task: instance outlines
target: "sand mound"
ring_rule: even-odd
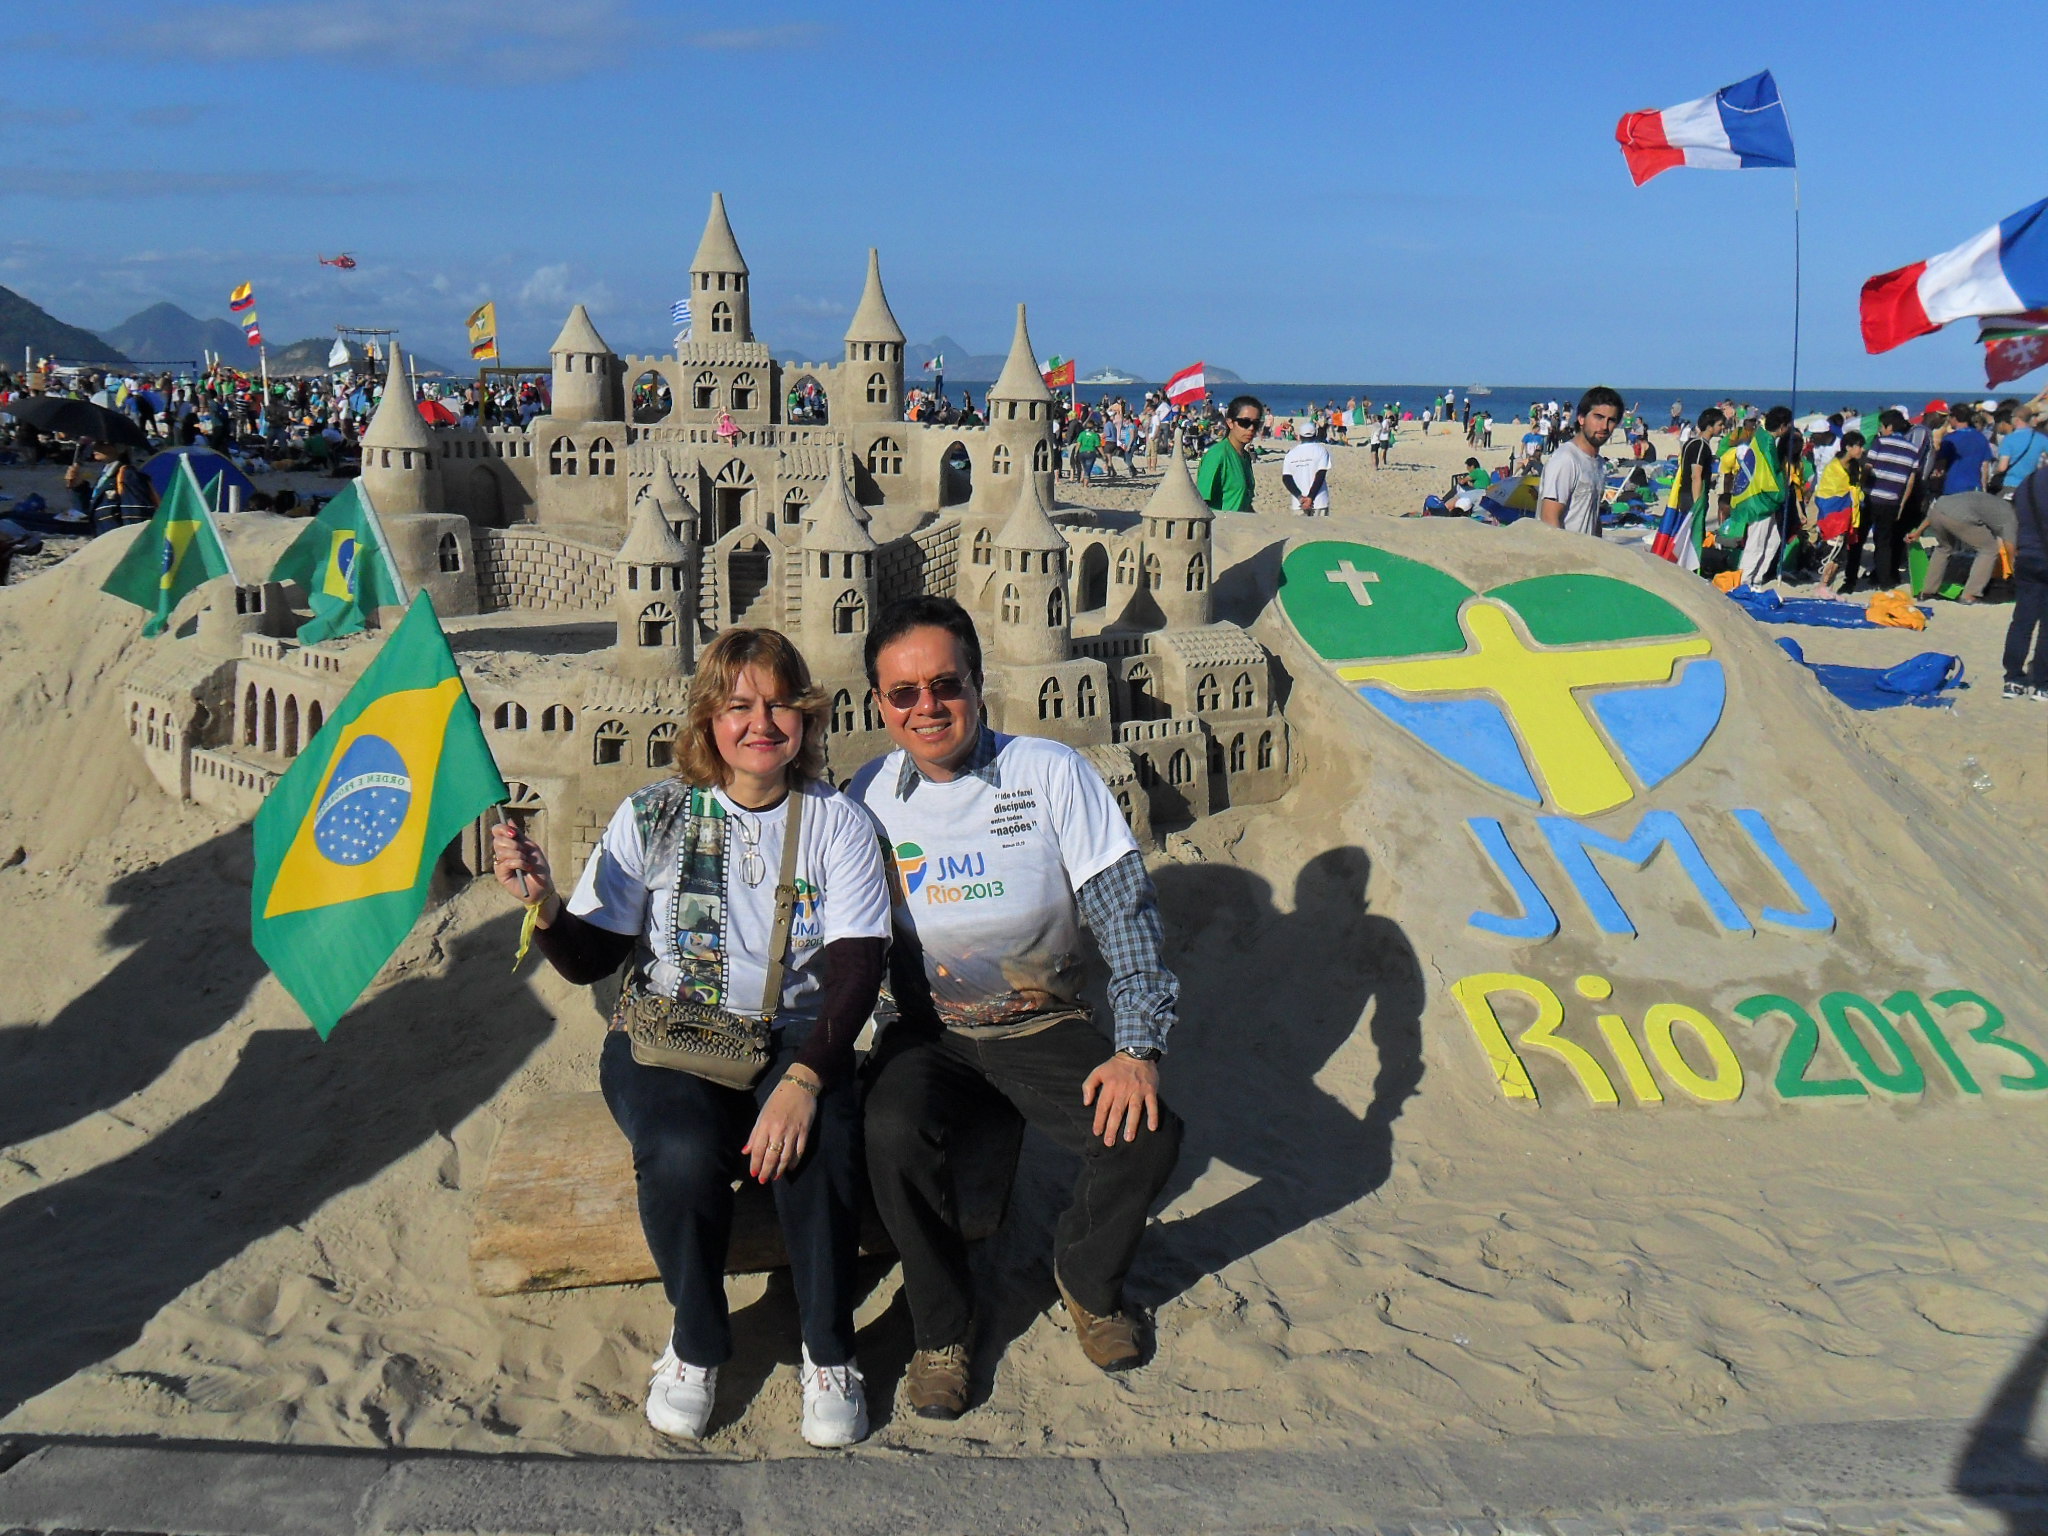
[[[2038,922],[2043,859],[1980,807],[1961,814],[1873,747],[1883,724],[1853,723],[1715,593],[1635,553],[1512,531],[1339,517],[1314,534],[1417,563],[1477,594],[1541,574],[1608,574],[1675,607],[1720,669],[1725,703],[1695,751],[1616,807],[1583,816],[1517,798],[1458,765],[1478,749],[1394,723],[1317,654],[1277,600],[1299,521],[1226,522],[1220,602],[1280,656],[1306,773],[1286,802],[1213,816],[1157,871],[1187,1002],[1167,1085],[1191,1128],[1181,1174],[1132,1284],[1158,1311],[1159,1361],[1130,1378],[1105,1379],[1082,1361],[1052,1300],[1045,1241],[1064,1168],[1033,1146],[1010,1227],[985,1248],[984,1405],[954,1426],[890,1417],[882,1441],[980,1455],[1236,1448],[1435,1433],[1616,1432],[1973,1412],[2034,1326],[2048,1231],[2038,1213],[2044,1095],[2000,1083],[2033,1074],[2021,1056],[1972,1037],[1974,1005],[1934,999],[1967,988],[2006,1010],[2012,1040],[2043,1049]],[[165,799],[124,744],[115,686],[148,652],[129,611],[94,591],[118,552],[112,539],[0,598],[7,754],[0,761],[0,848],[27,852],[0,880],[19,925],[0,1035],[0,1247],[27,1258],[0,1271],[0,1429],[667,1455],[636,1409],[666,1318],[653,1286],[482,1300],[465,1269],[470,1203],[501,1119],[530,1094],[592,1085],[599,1024],[581,995],[544,974],[511,975],[512,923],[494,892],[475,888],[428,915],[367,1002],[321,1045],[246,946],[247,832]],[[791,1301],[774,1277],[735,1283],[739,1356],[724,1376],[714,1453],[798,1454]],[[1751,930],[1732,931],[1671,846],[1638,872],[1606,853],[1588,854],[1638,935],[1603,932],[1567,867],[1575,826],[1624,841],[1652,812],[1674,815]],[[1618,1102],[1598,1105],[1566,1052],[1528,1043],[1533,994],[1489,994],[1537,1100],[1513,1098],[1455,986],[1483,974],[1527,976],[1560,1000],[1558,1040],[1589,1059]],[[1924,1032],[1910,1036],[1918,1092],[1870,1018],[1843,1013],[1870,1066],[1849,1055],[1821,1000],[1860,993],[1897,1020],[1912,993],[1981,1092],[1970,1094]],[[878,1263],[861,1317],[863,1363],[886,1401],[911,1345],[890,1271]],[[1796,1018],[1738,1006],[1777,993],[1818,1020],[1808,1077],[1864,1090],[1784,1098]],[[1821,932],[1812,902],[1733,813],[1754,810],[1834,921]],[[1697,1010],[1743,1071],[1739,1099],[1699,1027],[1672,1013],[1659,1051],[1655,1005]],[[1557,918],[1547,942],[1492,934],[1472,914],[1528,926],[1532,886]],[[1618,1016],[1643,1063],[1637,1079],[1599,1012]],[[277,532],[250,518],[231,546],[250,555]],[[1474,831],[1494,822],[1524,881]]]

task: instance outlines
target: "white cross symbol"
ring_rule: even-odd
[[[1366,588],[1367,583],[1377,583],[1380,579],[1378,573],[1356,569],[1350,559],[1346,557],[1339,567],[1326,572],[1326,577],[1329,582],[1347,584],[1359,606],[1372,606],[1372,599]]]

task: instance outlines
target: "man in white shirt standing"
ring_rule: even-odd
[[[1177,1013],[1178,983],[1162,962],[1163,930],[1153,884],[1121,811],[1098,772],[1072,748],[1050,740],[1002,735],[980,724],[981,648],[970,616],[952,599],[919,596],[885,609],[866,641],[866,668],[896,750],[860,769],[849,790],[880,823],[894,864],[890,992],[897,1016],[885,1024],[867,1069],[866,1142],[875,1205],[897,1247],[916,1346],[904,1380],[907,1403],[920,1417],[954,1419],[967,1408],[973,1293],[950,1152],[964,1128],[997,1117],[1022,1118],[1080,1160],[1073,1197],[1054,1229],[1053,1275],[1086,1358],[1107,1372],[1142,1364],[1144,1343],[1121,1294],[1150,1210],[1177,1161],[1183,1125],[1159,1097],[1159,1062]],[[1084,918],[1108,966],[1115,1042],[1099,1031],[1080,995]]]
[[[1601,385],[1587,391],[1578,404],[1576,432],[1570,440],[1560,445],[1545,464],[1539,486],[1539,516],[1546,525],[1597,538],[1602,537],[1600,515],[1608,471],[1600,451],[1622,418],[1623,403],[1617,391]]]
[[[1319,439],[1320,425],[1312,415],[1302,422],[1296,444],[1283,459],[1282,479],[1291,500],[1293,510],[1307,516],[1328,515],[1329,507],[1328,475],[1332,462],[1331,450]]]

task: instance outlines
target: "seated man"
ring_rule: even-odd
[[[867,1070],[867,1158],[876,1206],[898,1249],[916,1349],[906,1375],[907,1402],[923,1418],[955,1419],[967,1406],[972,1295],[949,1149],[958,1128],[994,1116],[1022,1117],[1081,1160],[1076,1189],[1055,1230],[1054,1277],[1086,1358],[1109,1372],[1140,1364],[1144,1347],[1120,1294],[1151,1207],[1177,1160],[1183,1126],[1159,1098],[1159,1059],[1176,1015],[1178,984],[1161,962],[1163,932],[1154,889],[1133,837],[1101,776],[1071,748],[1045,739],[1003,735],[980,725],[981,648],[970,616],[951,599],[919,596],[890,606],[866,639],[866,668],[896,750],[860,769],[849,790],[879,821],[894,855],[891,991],[898,1015],[885,1026]],[[1114,1047],[1079,999],[1084,917],[1109,965]]]

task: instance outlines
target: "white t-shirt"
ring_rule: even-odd
[[[1539,486],[1539,501],[1555,500],[1563,506],[1563,531],[1602,538],[1600,514],[1607,473],[1604,457],[1583,450],[1575,437],[1560,445],[1544,465]]]
[[[1313,440],[1299,443],[1289,450],[1283,461],[1283,474],[1292,479],[1296,487],[1306,493],[1320,470],[1325,474],[1325,482],[1315,495],[1313,505],[1316,510],[1327,510],[1329,503],[1327,475],[1332,463],[1332,454],[1324,443]]]
[[[856,773],[850,792],[882,824],[894,854],[894,917],[923,947],[926,976],[942,1020],[953,1027],[992,1028],[1077,1001],[1082,975],[1077,893],[1088,881],[1138,848],[1103,778],[1075,750],[1055,741],[990,733],[995,783],[974,772],[941,783],[918,777],[907,800],[898,794],[906,756],[899,748]]]
[[[778,1018],[785,1024],[814,1020],[821,1000],[822,974],[815,962],[824,945],[843,938],[887,937],[890,931],[887,877],[875,825],[858,805],[828,785],[813,782],[802,789],[806,800],[796,871],[797,896]],[[567,905],[570,912],[608,930],[639,937],[653,956],[647,983],[664,996],[674,997],[681,977],[672,922],[677,874],[674,857],[648,869],[642,818],[631,797],[616,810]],[[762,1000],[789,800],[764,813],[744,810],[721,791],[714,792],[727,815],[726,931],[731,947],[725,965],[727,1005],[734,1013],[756,1014]],[[754,885],[745,880],[746,852],[757,847],[762,877]]]

